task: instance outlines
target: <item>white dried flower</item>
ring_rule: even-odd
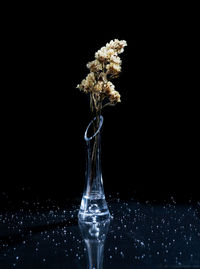
[[[113,104],[118,103],[116,102],[121,102],[120,96],[121,97],[118,91],[112,91],[109,97],[110,102]]]
[[[109,81],[108,82],[104,84],[103,92],[107,95],[109,96],[111,92],[115,91],[115,87],[113,83]]]
[[[94,88],[94,92],[99,93],[101,93],[103,88],[103,81],[99,81],[95,84]]]
[[[111,63],[107,65],[106,66],[107,74],[118,75],[121,71],[121,66],[119,64]]]
[[[92,91],[93,88],[96,82],[95,76],[93,72],[89,73],[86,78],[87,79],[82,80],[81,84],[77,85],[77,89],[78,88],[83,91],[85,92],[89,92]]]
[[[124,47],[127,46],[127,42],[124,40],[119,41],[118,39],[114,39],[116,40],[111,40],[110,43],[107,43],[106,46],[107,49],[111,49],[115,50],[115,52],[119,54],[123,52],[124,51]]]
[[[97,72],[102,70],[102,64],[97,60],[93,60],[95,61],[90,62],[87,64],[87,68],[89,68],[91,72]]]
[[[112,49],[108,49],[107,52],[107,60],[111,60],[112,57],[115,56],[116,52]]]
[[[113,55],[112,55],[110,59],[111,62],[121,65],[122,61],[121,61],[120,57]]]
[[[99,60],[98,61],[102,63],[102,62],[106,61],[108,56],[107,55],[107,51],[106,47],[103,47],[95,53],[95,58]]]

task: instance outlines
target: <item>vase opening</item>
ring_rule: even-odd
[[[94,122],[95,126],[97,123],[97,119],[96,117],[91,121],[86,129],[84,136],[85,141],[89,141],[93,139],[93,138],[98,135],[101,130],[103,123],[103,118],[104,117],[100,116],[100,120],[98,124],[97,131],[96,129],[95,134],[93,129],[92,127]]]

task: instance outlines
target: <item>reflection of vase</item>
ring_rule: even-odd
[[[94,118],[87,127],[84,138],[86,142],[87,150],[86,180],[80,208],[79,213],[79,220],[84,221],[90,222],[99,221],[105,220],[110,218],[110,214],[108,208],[105,198],[104,190],[103,185],[101,165],[101,130],[103,123],[103,118],[101,115],[99,119]],[[88,133],[91,132],[92,127],[94,127],[94,133],[88,137]]]
[[[102,269],[103,267],[103,258],[104,246],[106,237],[109,227],[110,222],[109,220],[107,221],[97,222],[91,223],[83,222],[79,222],[79,227],[81,231],[82,236],[85,242],[87,248],[88,260],[88,269]]]

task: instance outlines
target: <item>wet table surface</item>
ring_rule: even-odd
[[[101,268],[108,269],[113,268],[117,269],[158,268],[200,268],[200,203],[192,204],[188,203],[183,205],[174,203],[158,205],[147,202],[141,203],[134,200],[124,201],[119,198],[109,200],[109,208],[113,217],[110,222],[86,224],[78,223],[77,217],[78,209],[78,204],[72,204],[64,209],[52,204],[48,206],[42,206],[38,203],[35,204],[35,208],[29,209],[29,205],[16,211],[10,210],[5,210],[0,213],[0,268],[49,268],[64,269],[89,268],[94,269]]]

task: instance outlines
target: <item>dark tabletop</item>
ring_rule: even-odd
[[[141,203],[131,198],[127,201],[110,197],[108,200],[110,211],[113,217],[110,222],[86,224],[78,223],[77,216],[79,205],[75,202],[71,202],[66,208],[60,207],[55,203],[47,203],[45,206],[36,201],[32,206],[28,204],[17,210],[2,210],[0,217],[0,269],[13,268],[47,268],[66,269],[89,268],[93,269],[101,268],[108,269],[113,268],[117,269],[158,268],[200,268],[200,203],[195,203],[177,204],[176,202],[161,204],[154,204],[147,201]]]

